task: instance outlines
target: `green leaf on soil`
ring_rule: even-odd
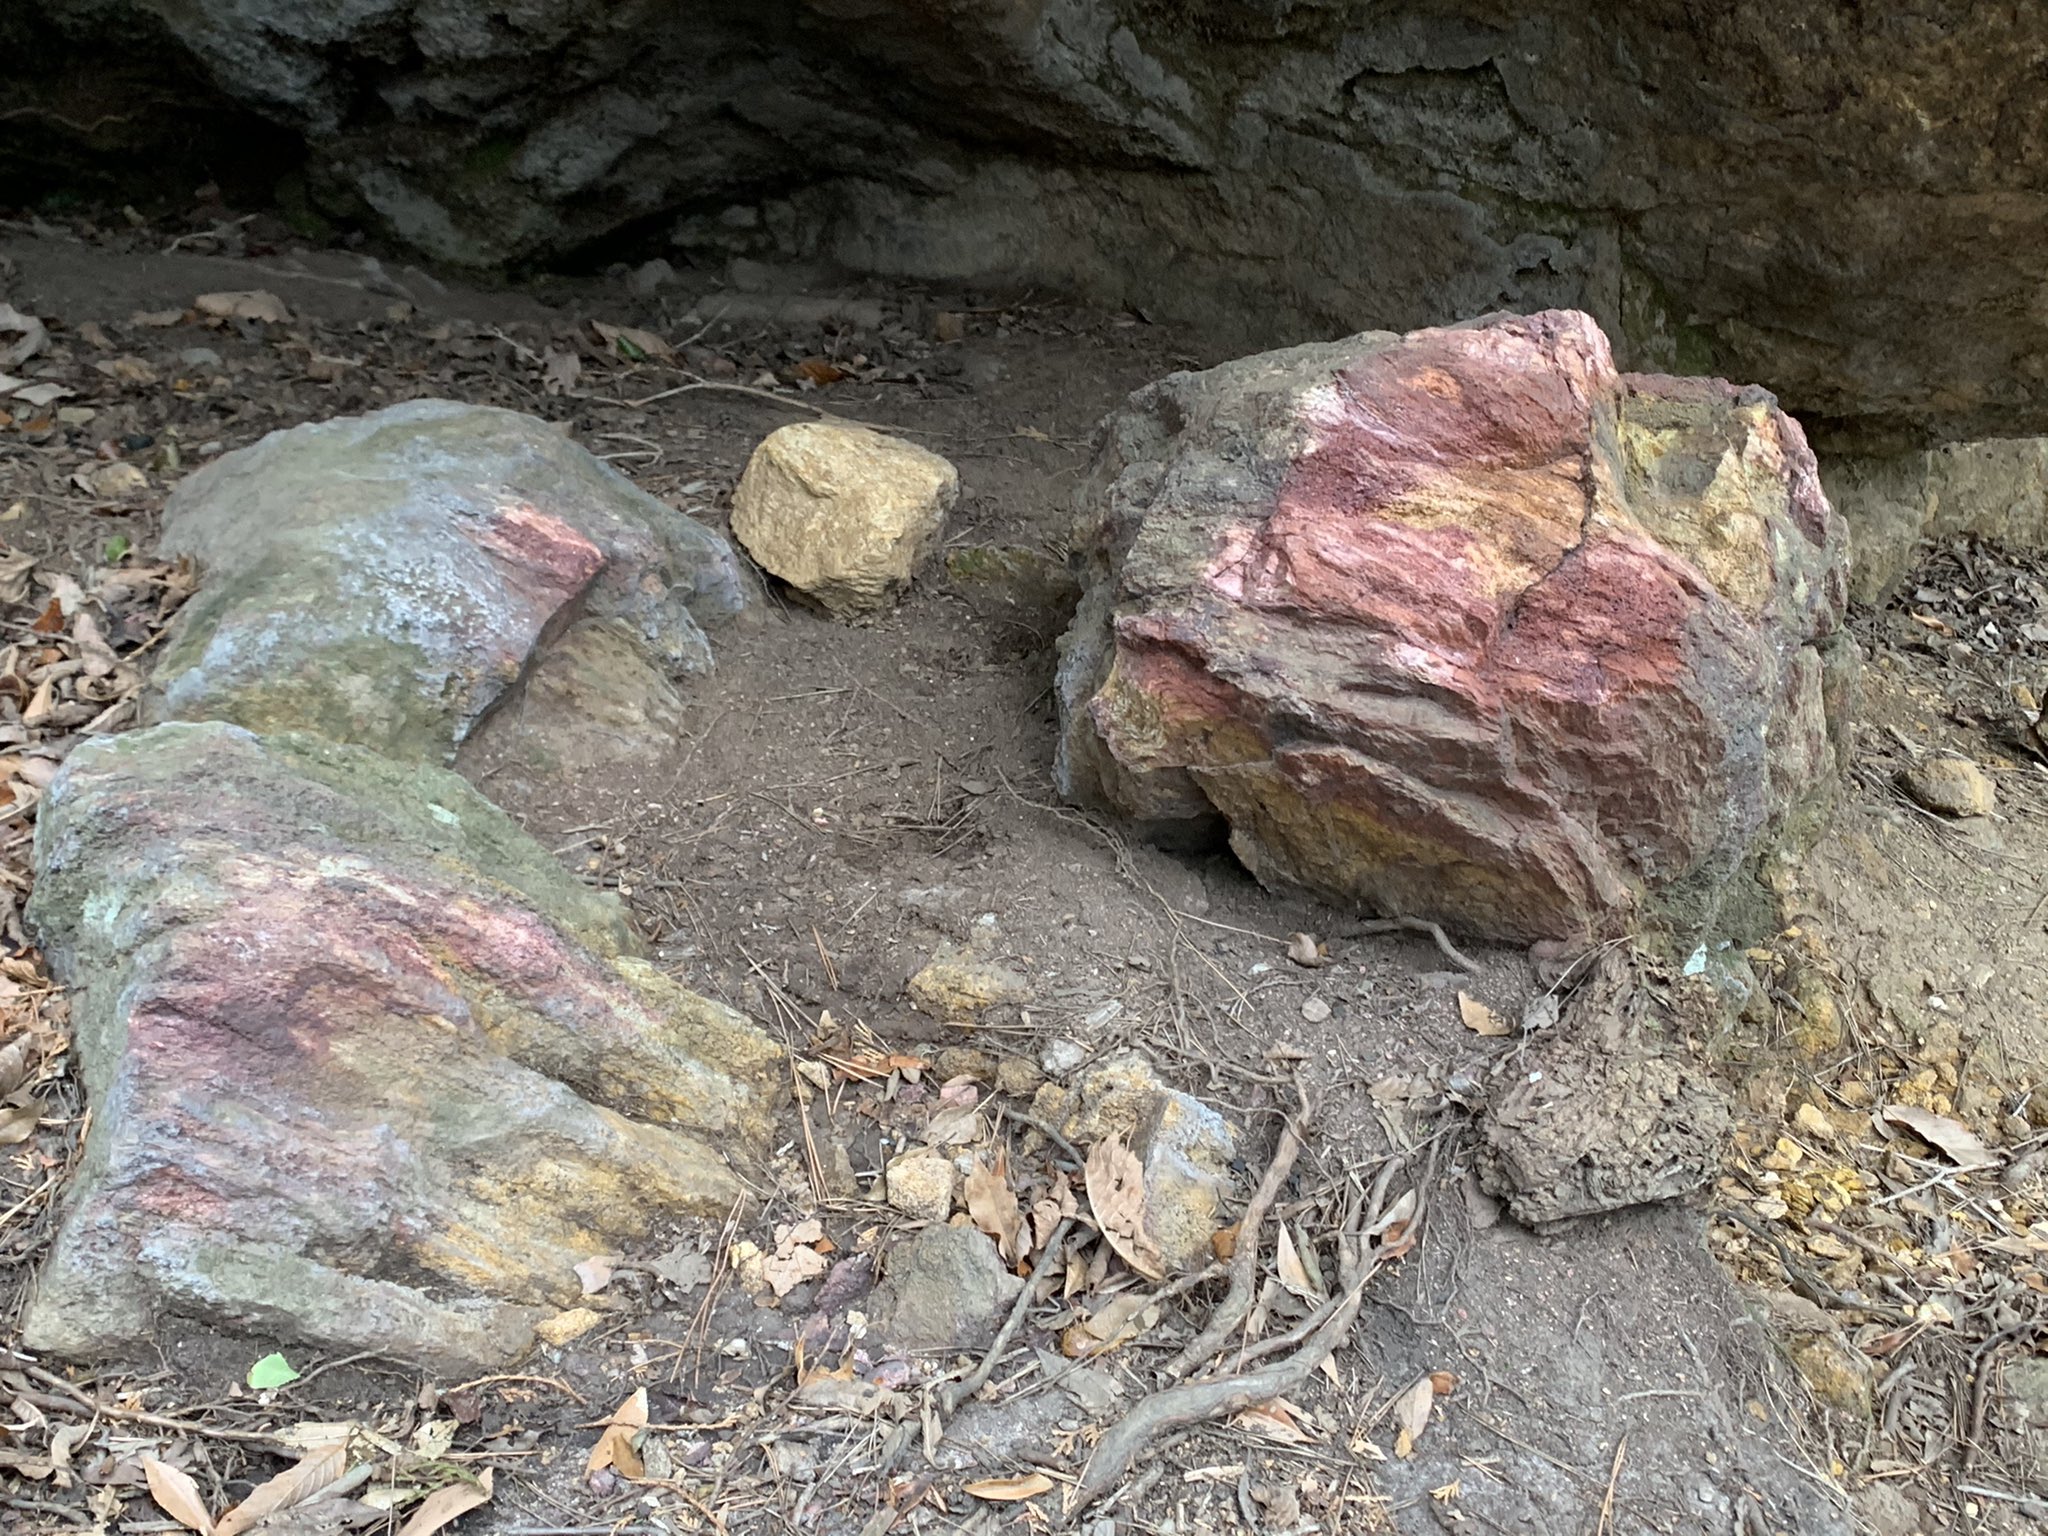
[[[281,1353],[273,1353],[262,1358],[249,1368],[246,1379],[249,1386],[256,1390],[268,1390],[284,1386],[300,1379],[300,1373],[295,1370]]]

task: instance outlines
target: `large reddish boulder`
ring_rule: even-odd
[[[1841,631],[1848,551],[1800,428],[1758,387],[1616,372],[1606,338],[1587,315],[1560,311],[1290,349],[1167,378],[1141,390],[1108,422],[1082,504],[1089,587],[1062,650],[1060,775],[1070,797],[1163,828],[1221,815],[1237,854],[1258,877],[1376,912],[1434,918],[1474,934],[1521,941],[1599,936],[1648,919],[1687,935],[1743,925],[1758,858],[1807,834],[1825,811],[1855,651]]]

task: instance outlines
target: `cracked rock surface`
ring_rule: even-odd
[[[1848,552],[1800,427],[1757,387],[1617,372],[1601,329],[1584,313],[1554,311],[1394,336],[1381,332],[1247,358],[1147,385],[1107,422],[1079,507],[1087,592],[1061,647],[1059,776],[1066,794],[1168,834],[1222,821],[1237,855],[1262,881],[1371,911],[1428,918],[1486,937],[1523,942],[1604,937],[1646,920],[1685,934],[1760,926],[1757,861],[1812,834],[1828,803],[1857,655],[1842,631]]]

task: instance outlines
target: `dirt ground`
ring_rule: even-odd
[[[1676,1042],[1722,1075],[1741,1122],[1721,1179],[1702,1197],[1529,1232],[1477,1188],[1470,1109],[1485,1084],[1526,1068],[1529,1041],[1479,1038],[1460,1020],[1460,989],[1515,1018],[1549,981],[1523,952],[1470,947],[1471,973],[1422,936],[1353,934],[1345,916],[1259,889],[1223,851],[1163,853],[1060,805],[1051,781],[1053,647],[1072,601],[1062,542],[1095,422],[1130,389],[1171,369],[1219,362],[1197,336],[1032,295],[817,290],[789,273],[738,294],[704,279],[636,298],[617,274],[482,294],[348,252],[296,253],[262,223],[205,216],[184,229],[0,224],[0,299],[50,322],[74,420],[17,411],[0,431],[0,541],[77,570],[146,556],[163,494],[184,469],[287,424],[438,394],[556,418],[649,491],[720,527],[745,458],[764,433],[815,408],[903,431],[958,465],[963,489],[941,559],[896,611],[849,626],[770,590],[756,615],[716,633],[717,671],[685,686],[683,728],[651,754],[595,751],[576,723],[617,703],[569,692],[507,709],[465,754],[462,770],[589,879],[620,891],[667,969],[758,1018],[817,1069],[756,1205],[723,1230],[651,1232],[591,1303],[600,1325],[507,1378],[457,1384],[385,1359],[297,1360],[302,1382],[258,1395],[241,1378],[267,1342],[176,1334],[157,1370],[96,1375],[15,1357],[21,1397],[0,1436],[8,1529],[163,1530],[136,1458],[176,1459],[220,1507],[287,1463],[257,1432],[354,1419],[396,1443],[452,1422],[439,1462],[495,1472],[494,1498],[459,1529],[513,1533],[811,1529],[861,1535],[1060,1524],[1059,1495],[1006,1502],[962,1491],[978,1478],[1079,1477],[1101,1428],[1159,1384],[1159,1367],[1204,1320],[1216,1286],[1160,1298],[1156,1320],[1094,1363],[1116,1395],[1090,1408],[1035,1353],[1133,1281],[1088,1273],[1040,1301],[988,1387],[943,1424],[933,1407],[952,1360],[865,1362],[892,1400],[879,1416],[795,1401],[805,1358],[853,1359],[873,1261],[900,1237],[872,1182],[893,1146],[925,1133],[942,1083],[1005,1058],[1090,1060],[1132,1046],[1242,1127],[1242,1185],[1256,1182],[1300,1083],[1317,1109],[1279,1213],[1330,1264],[1342,1208],[1390,1165],[1419,1195],[1417,1242],[1372,1280],[1356,1330],[1284,1408],[1179,1433],[1080,1520],[1091,1532],[1762,1532],[2024,1530],[2048,1511],[2048,1468],[2003,1380],[2048,1335],[2041,1146],[2048,773],[2012,685],[2048,686],[2048,597],[2028,556],[1935,550],[1896,608],[1856,618],[1871,659],[1855,756],[1834,830],[1786,883],[1787,933],[1742,959],[1751,1002]],[[969,1030],[912,1009],[905,982],[946,944],[1002,961],[1033,994]],[[781,1298],[670,1280],[678,1253],[727,1273],[736,1238],[766,1246],[812,1217],[838,1267]],[[76,1120],[54,1113],[6,1172],[8,1265],[21,1282],[46,1238]],[[1755,1287],[1797,1292],[1850,1342],[1868,1408],[1829,1399],[1790,1332],[1764,1327]],[[1970,755],[1998,780],[1996,817],[1949,823],[1895,788],[1910,758],[1941,749]],[[1961,1118],[2000,1150],[2003,1169],[1964,1175],[1872,1114],[1893,1102]],[[985,1138],[1043,1189],[1059,1158],[1014,1112],[1029,1098],[987,1089]],[[637,1388],[647,1389],[643,1476],[587,1468],[605,1417]],[[219,289],[277,293],[289,324],[137,321]],[[675,364],[623,359],[588,322],[643,326],[680,347]],[[1398,1436],[1397,1400],[1437,1372],[1434,1411],[1420,1435]],[[142,467],[146,482],[109,497],[88,477],[114,458]],[[1307,969],[1287,959],[1291,934],[1324,939],[1330,963]],[[90,1425],[52,1466],[51,1434]]]

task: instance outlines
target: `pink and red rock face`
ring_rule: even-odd
[[[1549,312],[1272,353],[1149,385],[1110,423],[1083,505],[1093,582],[1063,647],[1061,773],[1068,794],[1156,825],[1222,814],[1238,855],[1259,878],[1376,912],[1436,918],[1473,934],[1519,941],[1595,937],[1655,916],[1688,933],[1714,925],[1740,873],[1819,814],[1835,771],[1830,732],[1855,662],[1839,627],[1846,591],[1846,537],[1824,498],[1804,435],[1765,392],[1713,381],[1616,374],[1606,340],[1588,316]]]
[[[725,1160],[764,1151],[781,1053],[744,1018],[675,984],[635,957],[622,910],[580,884],[458,776],[301,735],[260,737],[221,722],[174,723],[88,743],[69,758],[41,807],[33,923],[67,986],[93,1118],[62,1222],[23,1325],[35,1348],[84,1357],[133,1352],[182,1319],[271,1339],[472,1365],[518,1358],[545,1308],[578,1301],[577,1261],[637,1241],[662,1221],[727,1213],[744,1188]]]

